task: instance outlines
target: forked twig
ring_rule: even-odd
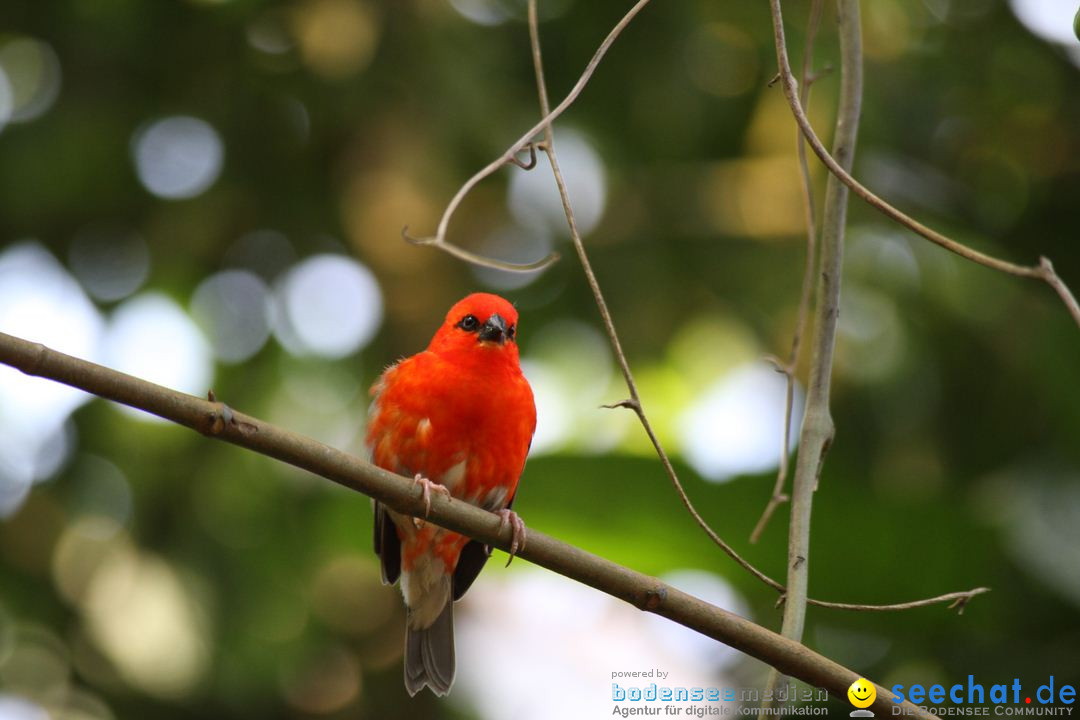
[[[928,240],[970,261],[1014,276],[1034,278],[1045,281],[1059,296],[1076,323],[1080,327],[1080,305],[1068,287],[1055,272],[1049,259],[1041,256],[1038,265],[1026,266],[1002,260],[978,251],[943,235],[907,215],[884,200],[860,183],[833,158],[816,134],[799,99],[796,80],[792,72],[786,44],[780,0],[770,0],[770,5],[781,84],[786,98],[798,125],[814,152],[830,172],[867,203],[887,216]]]
[[[835,609],[858,611],[903,611],[948,602],[948,609],[955,609],[962,615],[966,606],[975,596],[990,592],[990,587],[979,587],[968,591],[954,592],[934,597],[909,602],[879,605],[872,605],[841,603],[825,603],[812,599],[808,599],[807,604]],[[777,602],[778,606],[784,602],[786,596],[782,596]]]
[[[402,237],[409,243],[420,246],[431,246],[436,247],[451,255],[474,265],[511,272],[525,273],[543,270],[558,260],[560,256],[556,251],[540,260],[531,263],[521,264],[509,262],[487,257],[464,249],[453,244],[439,241],[433,237],[414,237],[408,233],[408,225],[402,228]]]
[[[477,184],[507,164],[515,162],[517,154],[529,144],[535,136],[564,112],[580,95],[610,47],[636,15],[648,4],[650,0],[638,0],[611,30],[596,51],[570,92],[554,109],[544,113],[544,117],[522,136],[501,155],[475,174],[464,183],[448,204],[439,222],[435,235],[428,237],[412,237],[403,230],[403,236],[414,244],[436,247],[470,263],[509,271],[526,272],[544,269],[559,259],[558,253],[552,253],[541,261],[525,265],[519,265],[492,260],[465,250],[446,241],[447,228],[451,217],[465,197]]]

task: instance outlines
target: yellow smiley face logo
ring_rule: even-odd
[[[860,709],[868,707],[873,704],[876,698],[876,691],[874,687],[870,682],[863,678],[858,678],[849,688],[847,694],[849,700],[853,706]]]

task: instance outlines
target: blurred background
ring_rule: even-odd
[[[524,364],[539,401],[539,428],[515,507],[530,525],[777,628],[776,595],[721,555],[687,517],[631,412],[598,408],[626,395],[573,251],[547,166],[504,169],[472,192],[449,226],[451,241],[506,260],[531,261],[556,248],[565,259],[541,275],[484,271],[400,240],[401,227],[428,234],[456,188],[533,124],[538,117],[522,0],[158,0],[12,0],[0,6],[0,329],[201,397],[210,388],[234,408],[359,453],[370,384],[385,365],[424,346],[451,303],[472,290],[498,291],[518,303]],[[401,680],[403,615],[396,589],[381,587],[371,546],[369,500],[302,472],[66,388],[0,368],[0,718],[541,718],[609,716],[611,672],[661,667],[677,685],[761,686],[764,665],[521,561],[504,571],[497,557],[458,608],[459,681],[449,699],[406,698]],[[1080,681],[1080,333],[1048,287],[964,263],[852,201],[834,389],[838,433],[815,499],[810,592],[835,601],[886,603],[991,585],[960,617],[940,606],[896,614],[855,614],[810,608],[806,643],[881,683],[1021,682]],[[556,126],[556,143],[586,241],[650,413],[700,511],[756,565],[784,578],[786,507],[754,547],[746,540],[770,494],[781,445],[784,383],[762,357],[787,354],[796,314],[805,243],[792,120],[779,92],[766,4],[693,1],[650,5],[615,45],[584,94]],[[1080,44],[1072,34],[1072,0],[874,0],[863,5],[866,88],[855,175],[901,208],[978,249],[1025,264],[1046,253],[1072,288],[1080,290]],[[550,92],[561,99],[628,3],[540,2]],[[832,73],[815,84],[810,116],[826,139],[839,80]],[[785,2],[792,58],[801,57],[808,2]],[[833,12],[827,2],[816,67],[836,62]]]

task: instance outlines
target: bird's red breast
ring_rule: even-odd
[[[373,402],[366,439],[374,464],[409,477],[418,474],[447,487],[453,497],[490,510],[505,509],[514,495],[537,422],[532,392],[520,369],[516,337],[518,314],[509,302],[495,295],[478,293],[467,297],[452,307],[427,349],[388,368],[372,388]],[[466,538],[425,525],[426,532],[398,533],[402,542],[402,570],[409,572],[420,554],[434,551],[452,574]],[[501,319],[504,329],[484,329],[495,316]]]

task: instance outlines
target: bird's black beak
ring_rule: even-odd
[[[493,314],[489,318],[481,327],[477,338],[481,341],[485,341],[494,342],[500,345],[504,343],[507,337],[507,325],[505,320],[498,314]]]

